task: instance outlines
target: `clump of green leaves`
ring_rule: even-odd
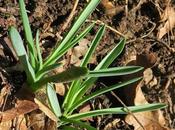
[[[27,81],[28,85],[32,91],[36,91],[48,82],[65,82],[73,80],[80,77],[84,76],[88,73],[88,69],[84,67],[74,67],[69,69],[69,70],[62,73],[50,76],[48,76],[48,73],[57,67],[58,67],[62,64],[56,63],[67,51],[80,41],[83,37],[87,35],[94,25],[94,24],[89,25],[89,27],[88,27],[78,35],[77,36],[77,32],[82,24],[84,23],[86,19],[95,8],[101,0],[95,0],[91,1],[74,24],[74,25],[62,41],[59,43],[57,45],[50,55],[44,60],[42,59],[41,50],[39,46],[39,31],[37,31],[35,40],[34,40],[27,15],[24,2],[23,0],[19,0],[21,18],[22,18],[23,25],[25,34],[25,38],[27,45],[28,52],[26,52],[26,50],[24,46],[23,41],[19,33],[15,27],[11,27],[9,32],[11,40],[13,44],[14,48],[25,71],[27,76]]]
[[[100,0],[91,0],[74,24],[70,30],[60,43],[59,42],[53,51],[47,58],[43,60],[41,51],[39,45],[39,31],[37,31],[35,41],[33,38],[26,11],[24,2],[23,0],[19,0],[21,16],[25,33],[25,37],[27,45],[27,52],[24,46],[23,41],[19,33],[15,27],[10,27],[10,36],[12,43],[22,65],[23,66],[27,76],[27,81],[28,85],[33,92],[45,85],[47,86],[47,93],[51,109],[58,119],[58,126],[66,130],[69,129],[76,129],[65,124],[73,123],[77,125],[82,128],[85,128],[91,130],[96,129],[83,122],[82,124],[81,119],[83,118],[101,115],[112,114],[127,114],[128,110],[124,107],[103,109],[99,110],[95,110],[87,112],[81,113],[75,113],[76,109],[85,103],[100,95],[111,91],[118,88],[123,87],[130,84],[140,80],[141,77],[136,78],[110,86],[101,89],[88,95],[86,95],[87,92],[93,85],[99,77],[117,76],[126,75],[136,73],[144,68],[138,66],[134,66],[116,67],[108,68],[113,61],[120,55],[124,47],[125,43],[125,39],[122,39],[103,59],[96,67],[94,70],[88,70],[87,65],[103,35],[105,30],[105,25],[101,25],[81,63],[79,67],[74,67],[67,70],[61,73],[54,75],[49,75],[48,73],[57,67],[61,66],[61,64],[57,62],[67,51],[75,45],[83,38],[84,38],[93,27],[94,23],[90,24],[87,28],[78,35],[77,33],[81,26],[85,21],[90,14],[96,7],[99,4]],[[52,84],[52,82],[71,82],[69,89],[63,102],[63,104],[59,104],[56,93]],[[131,112],[135,112],[148,111],[166,107],[165,104],[156,103],[154,104],[149,104],[137,106],[128,107]]]
[[[90,94],[86,95],[87,91],[91,89],[93,85],[99,77],[118,76],[126,75],[135,73],[143,69],[142,67],[136,66],[113,67],[108,68],[113,61],[120,55],[124,47],[125,42],[124,38],[108,53],[96,67],[94,70],[89,71],[89,74],[83,79],[76,80],[72,82],[64,100],[63,104],[60,105],[58,100],[57,100],[55,91],[52,85],[48,84],[47,87],[47,92],[50,104],[51,107],[53,111],[58,118],[60,123],[60,126],[63,125],[61,128],[65,129],[65,130],[70,126],[65,126],[62,124],[72,123],[89,130],[95,130],[95,128],[93,128],[87,124],[82,123],[80,120],[84,118],[102,115],[111,114],[128,114],[131,110],[131,112],[135,112],[152,111],[158,109],[163,108],[167,105],[160,103],[149,104],[136,106],[131,106],[127,108],[123,107],[111,108],[97,110],[93,110],[88,112],[79,113],[75,113],[76,110],[82,105],[92,100],[100,95],[101,95],[119,88],[124,87],[135,82],[139,81],[142,77],[139,77],[110,86],[105,87],[94,92]],[[89,49],[82,61],[80,67],[86,67],[89,60],[104,32],[105,27],[103,24],[100,28],[91,44]],[[127,110],[129,109],[130,111]]]

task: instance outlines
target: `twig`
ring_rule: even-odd
[[[169,44],[168,46],[166,42],[165,44],[165,42],[153,37],[149,37],[149,38],[158,42],[159,43],[160,43],[165,47],[172,53],[175,53],[175,49],[170,47]]]
[[[8,14],[16,13],[16,9],[14,8],[6,8],[0,7],[0,12],[3,13],[7,13],[5,14],[9,13]]]
[[[143,130],[146,130],[142,124],[132,112],[131,110],[130,112],[130,110],[122,100],[112,91],[111,90],[111,94],[123,105],[126,109],[129,115],[130,113],[131,117],[132,115],[133,117],[141,127]]]
[[[140,38],[144,38],[150,35],[154,30],[156,26],[156,24],[154,22],[150,21],[149,21],[153,26],[149,32]]]
[[[76,0],[74,4],[73,9],[72,8],[71,12],[69,16],[63,25],[59,32],[57,32],[56,36],[62,35],[60,34],[65,30],[72,19],[75,13],[75,11],[79,2],[79,0]]]
[[[146,130],[139,120],[137,118],[132,112],[131,110],[130,112],[130,110],[124,102],[112,91],[110,93],[122,104],[125,109],[126,107],[126,109],[129,115],[130,113],[131,117],[132,115],[133,117],[141,127],[143,130]],[[106,85],[102,83],[101,84],[106,87]]]
[[[99,25],[104,24],[106,25],[106,29],[107,28],[114,32],[118,35],[122,36],[122,37],[126,38],[126,36],[112,27],[99,20],[94,21],[96,20],[86,20],[86,22],[91,22],[95,23]]]
[[[128,16],[128,0],[125,0],[125,12],[127,18]]]
[[[148,1],[144,0],[140,0],[136,7],[133,8],[132,11],[135,12],[141,8],[141,4],[142,5]]]
[[[168,78],[168,79],[165,86],[164,90],[167,90],[170,85],[172,79],[170,78]]]

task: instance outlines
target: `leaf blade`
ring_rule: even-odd
[[[19,33],[16,29],[17,28],[11,27],[10,26],[9,35],[10,33],[10,38],[12,42],[12,44],[18,57],[19,57],[20,62],[24,68],[25,71],[28,79],[27,78],[28,83],[32,83],[31,84],[35,81],[35,73],[30,63],[29,62],[27,54],[23,44],[23,42]]]
[[[144,69],[142,68],[144,67],[134,66],[127,66],[123,67],[115,67],[104,69],[89,71],[88,77],[102,77],[115,76],[119,76],[131,74],[138,72]]]
[[[69,108],[70,113],[81,105],[84,105],[82,104],[98,96],[108,92],[111,91],[115,90],[116,89],[120,88],[133,83],[138,81],[143,78],[139,77],[139,78],[135,78],[124,82],[113,85],[106,88],[101,88],[103,89],[98,90],[95,92],[82,98],[82,99],[75,102],[70,109]]]
[[[105,31],[105,25],[101,26],[93,40],[89,48],[87,53],[85,55],[82,61],[80,66],[82,67],[86,67],[88,63],[88,62],[90,59],[90,58],[95,50],[101,39]]]
[[[79,120],[83,118],[91,117],[100,115],[113,114],[128,114],[128,112],[126,108],[122,107],[117,107],[119,108],[110,108],[98,110],[91,111],[77,114],[74,114],[67,117],[68,118],[74,120]],[[162,109],[166,107],[166,104],[160,103],[155,103],[153,104],[147,104],[129,107],[128,108],[131,112],[136,113],[136,112],[151,111],[159,109]]]
[[[80,15],[76,21],[73,25],[71,29],[61,43],[53,52],[46,61],[45,64],[46,65],[47,65],[56,61],[57,59],[58,61],[57,55],[58,57],[57,53],[61,50],[61,47],[62,49],[67,42],[68,44],[68,41],[72,39],[80,28],[83,23],[84,23],[87,18],[92,12],[100,2],[100,0],[91,0],[89,3]]]
[[[52,110],[58,118],[62,116],[60,105],[58,101],[56,93],[54,89],[53,88],[53,84],[52,86],[49,82],[47,85],[47,93],[50,105],[52,109]]]
[[[39,62],[38,63],[38,70],[41,70],[43,65],[43,62],[42,55],[39,43],[39,30],[37,30],[36,37],[36,43],[37,57]]]
[[[111,52],[107,54],[95,69],[96,70],[98,70],[106,68],[111,64],[114,60],[115,59],[119,56],[124,48],[125,43],[125,39],[123,39],[116,45],[118,46],[114,46],[116,47],[110,51]],[[93,84],[98,78],[90,77],[92,78],[87,78],[81,85],[80,89],[79,90],[74,96],[72,99],[72,102],[80,100],[82,97],[86,92]]]
[[[86,67],[89,60],[95,50],[101,39],[104,33],[105,29],[105,25],[104,25],[102,26],[101,26],[92,42],[89,48],[82,61],[80,67]],[[70,105],[72,101],[72,98],[79,89],[78,85],[76,84],[78,83],[73,83],[70,88],[66,96],[66,100],[65,100],[64,104],[68,104]],[[79,81],[78,81],[76,82],[81,82]]]
[[[30,26],[27,14],[25,7],[25,4],[23,0],[19,0],[20,12],[23,25],[25,33],[25,38],[26,36],[27,43],[29,50],[30,58],[32,66],[33,67],[37,66],[36,65],[35,62],[36,58],[36,54],[34,44],[34,42],[31,29]]]
[[[43,86],[43,85],[48,83],[51,82],[55,82],[59,83],[70,82],[77,79],[81,78],[88,74],[88,69],[84,67],[73,67],[69,69],[62,72],[58,74],[43,78],[36,82],[35,83],[35,84],[32,89],[34,90],[32,91],[36,91],[36,87],[38,89]]]
[[[91,126],[86,123],[79,121],[73,120],[63,117],[62,116],[61,121],[75,124],[76,125],[77,125],[83,129],[86,128],[88,130],[98,130],[96,129],[95,128]],[[66,130],[68,130],[67,128]]]

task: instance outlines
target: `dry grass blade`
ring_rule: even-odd
[[[38,105],[40,110],[46,114],[49,118],[56,122],[58,121],[58,119],[52,111],[46,106],[37,99],[35,98],[34,100],[37,105]]]

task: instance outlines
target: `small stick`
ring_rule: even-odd
[[[148,36],[153,32],[156,27],[156,24],[154,22],[150,21],[149,21],[153,26],[149,32],[141,37],[142,38],[144,38]]]
[[[158,42],[159,43],[160,43],[165,47],[172,53],[175,53],[175,49],[170,47],[169,44],[168,46],[166,42],[165,44],[165,42],[153,37],[149,37],[149,38]]]
[[[137,118],[130,110],[122,100],[112,91],[111,90],[111,94],[124,106],[129,114],[133,116],[133,117],[141,127],[143,130],[146,130],[142,124]]]
[[[96,20],[86,20],[86,22],[93,22],[99,25],[104,24],[106,25],[106,29],[107,28],[114,32],[118,35],[123,36],[121,37],[126,38],[126,36],[112,27],[99,20],[94,21]]]
[[[75,13],[75,11],[79,2],[79,0],[76,0],[74,4],[73,8],[69,16],[63,25],[59,32],[57,32],[56,36],[60,36],[63,31],[65,30],[72,19]]]
[[[124,106],[124,109],[125,107],[129,115],[130,113],[131,117],[132,115],[133,117],[141,127],[143,130],[146,130],[139,120],[137,118],[132,112],[131,110],[130,112],[130,110],[124,102],[112,91],[110,93]],[[106,85],[102,83],[101,84],[106,87]]]
[[[127,18],[128,16],[128,0],[125,0],[125,12]]]
[[[138,4],[137,3],[136,7],[133,8],[132,11],[135,12],[141,8],[141,4],[142,5],[148,1],[144,0],[140,0]]]

